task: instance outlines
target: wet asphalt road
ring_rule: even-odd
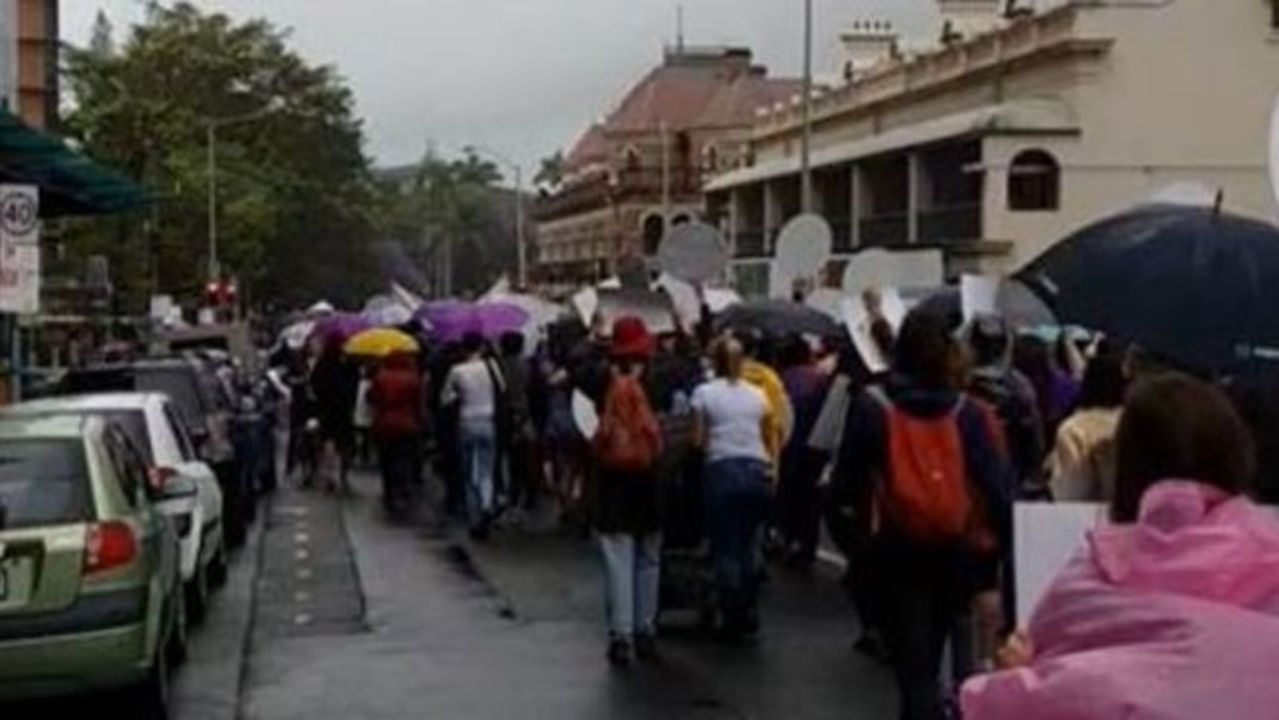
[[[208,622],[195,636],[190,661],[177,678],[173,714],[178,720],[457,719],[667,719],[890,720],[896,715],[890,677],[883,667],[852,652],[856,622],[831,568],[806,577],[774,569],[763,603],[764,641],[753,647],[722,646],[695,632],[695,617],[668,616],[660,664],[615,670],[605,663],[601,572],[593,544],[557,529],[548,517],[523,529],[498,532],[491,543],[473,548],[460,529],[427,517],[409,524],[391,524],[383,518],[372,476],[356,475],[353,495],[342,501],[317,491],[281,490],[272,501],[258,532],[233,569],[232,582],[218,599]]]

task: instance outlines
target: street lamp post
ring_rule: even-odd
[[[270,102],[265,106],[248,114],[226,118],[205,118],[207,134],[208,212],[208,282],[219,282],[221,278],[221,266],[219,258],[217,211],[217,158],[216,149],[218,128],[250,122],[260,119],[275,110],[277,106],[275,102]]]
[[[803,213],[811,213],[813,206],[813,182],[811,165],[813,73],[812,69],[813,41],[813,0],[804,0],[804,46],[802,100],[803,124],[801,146],[801,204]]]
[[[517,249],[517,281],[520,289],[525,289],[527,285],[527,245],[526,241],[523,172],[522,166],[505,155],[485,146],[469,145],[464,150],[477,154],[482,154],[499,163],[506,166],[514,175],[515,181],[515,225]]]

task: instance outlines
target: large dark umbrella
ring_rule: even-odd
[[[1189,370],[1215,373],[1236,371],[1253,359],[1271,356],[1279,345],[1279,304],[1275,292],[1279,271],[1279,230],[1271,225],[1200,207],[1151,204],[1091,225],[1059,243],[1019,273],[1018,278],[1047,302],[1062,322],[1081,325],[1139,345]]]
[[[831,337],[839,335],[845,331],[832,317],[806,305],[784,300],[774,300],[748,302],[731,306],[716,318],[715,324],[716,330],[752,330],[772,335],[782,335],[794,333]]]

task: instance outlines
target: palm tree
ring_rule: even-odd
[[[562,182],[564,171],[564,159],[562,151],[557,152],[541,160],[539,169],[534,177],[534,183],[539,186],[556,187]]]

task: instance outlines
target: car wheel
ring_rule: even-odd
[[[209,566],[198,562],[194,577],[185,586],[185,601],[187,618],[192,624],[199,625],[204,619],[207,611],[210,592]]]
[[[222,588],[226,583],[228,579],[228,569],[225,544],[221,544],[217,550],[210,564],[208,572],[208,577],[211,587],[217,589]]]
[[[130,691],[128,697],[129,716],[139,718],[139,720],[169,720],[170,668],[169,656],[171,648],[158,648],[152,667],[144,681]],[[169,644],[172,646],[172,638]]]

